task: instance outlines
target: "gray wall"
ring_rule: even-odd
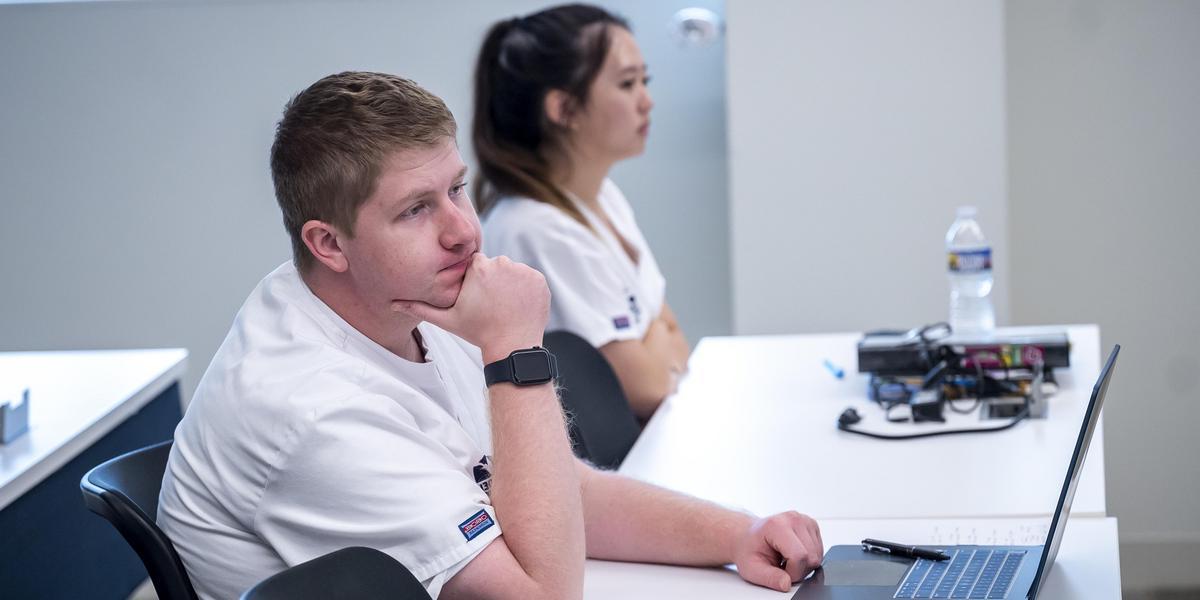
[[[1200,420],[1200,315],[1200,235],[1200,79],[1200,3],[1187,1],[1021,0],[1007,4],[1010,218],[1014,320],[1022,323],[1099,322],[1104,345],[1123,344],[1122,358],[1106,404],[1106,472],[1110,513],[1119,517],[1125,587],[1200,586],[1200,489],[1200,437],[1195,433]]]
[[[380,70],[409,76],[445,98],[466,133],[470,119],[470,72],[485,28],[496,20],[544,7],[547,3],[527,0],[438,2],[252,0],[233,2],[105,2],[0,6],[0,238],[10,253],[0,264],[0,350],[184,346],[191,351],[191,368],[184,385],[187,397],[218,346],[244,298],[263,275],[290,255],[273,195],[266,161],[274,127],[286,99],[323,75],[346,69]],[[669,282],[668,296],[692,339],[730,330],[723,89],[723,45],[686,51],[669,44],[666,22],[683,1],[650,4],[626,0],[602,3],[630,17],[654,77],[655,110],[647,155],[620,165],[614,176],[636,209]],[[466,159],[471,163],[469,140],[459,135]]]
[[[1007,322],[1009,292],[1007,246],[1002,11],[1001,1],[931,0],[881,3],[868,0],[771,1],[730,3],[728,51],[731,200],[735,330],[740,334],[841,331],[913,326],[947,319],[948,305],[944,236],[959,205],[974,204],[993,248],[997,285],[993,293],[999,323]]]

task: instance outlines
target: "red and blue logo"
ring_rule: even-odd
[[[481,509],[468,519],[459,525],[459,529],[467,541],[471,541],[485,531],[494,525],[494,522],[485,509]]]

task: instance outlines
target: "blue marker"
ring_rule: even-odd
[[[836,378],[840,380],[844,378],[844,371],[842,368],[835,366],[830,360],[826,359],[823,362],[823,364],[828,371]]]

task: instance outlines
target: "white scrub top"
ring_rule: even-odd
[[[435,598],[443,584],[502,532],[489,500],[491,437],[481,356],[478,348],[428,323],[417,327],[426,350],[426,363],[413,363],[400,358],[363,335],[312,294],[289,261],[264,278],[245,303],[202,380],[176,432],[160,496],[158,522],[172,540],[201,598],[236,598],[249,587],[277,571],[347,546],[368,546],[387,552],[407,567]]]
[[[665,280],[653,255],[635,220],[632,208],[617,186],[607,178],[602,184],[598,197],[599,204],[613,226],[636,251],[638,260],[636,265],[601,218],[581,203],[576,204],[592,226],[591,231],[554,206],[528,198],[503,198],[485,216],[483,226],[483,250],[487,256],[504,255],[539,270],[546,277],[552,296],[548,330],[567,330],[579,335],[598,348],[610,342],[643,338],[651,321],[660,314],[664,302]]]

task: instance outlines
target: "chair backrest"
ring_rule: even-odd
[[[197,600],[197,596],[173,544],[156,524],[158,497],[172,442],[166,441],[113,458],[92,469],[82,477],[80,485],[86,506],[93,512],[108,520],[136,552],[145,566],[160,600]]]
[[[385,598],[392,600],[430,600],[429,596],[422,585],[402,564],[386,553],[366,547],[348,547],[291,567],[262,581],[243,593],[240,600],[309,600],[335,598],[342,600],[361,600]]]
[[[545,333],[544,346],[557,357],[561,401],[568,414],[570,434],[576,455],[600,467],[614,469],[619,466],[640,434],[641,428],[620,386],[619,380],[604,356],[586,340],[565,330]]]

